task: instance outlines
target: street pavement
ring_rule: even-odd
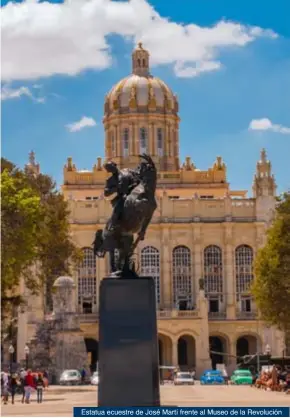
[[[252,406],[271,406],[275,407],[290,406],[290,396],[284,393],[270,392],[246,386],[202,386],[198,384],[194,386],[176,386],[168,384],[161,386],[161,401],[162,405],[171,406],[199,406],[203,407],[226,406],[239,406],[243,407]],[[22,404],[18,395],[15,404],[2,405],[1,415],[4,417],[13,416],[27,416],[50,417],[72,416],[73,406],[97,406],[97,388],[89,386],[85,387],[55,387],[51,386],[44,393],[44,401],[41,405],[36,403],[36,394],[32,394],[32,400],[30,404]]]

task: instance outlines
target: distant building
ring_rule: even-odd
[[[231,190],[226,175],[226,166],[221,157],[217,157],[212,167],[205,171],[197,169],[189,156],[181,165],[179,158],[179,111],[178,98],[164,82],[150,74],[149,53],[140,43],[132,54],[132,74],[118,82],[106,96],[104,106],[105,160],[113,159],[120,167],[135,167],[139,162],[138,155],[146,151],[151,155],[158,168],[158,206],[145,240],[138,246],[138,258],[141,274],[154,276],[156,284],[160,363],[164,365],[178,365],[184,368],[196,368],[198,374],[205,368],[211,367],[209,351],[227,353],[232,356],[213,354],[213,363],[226,363],[230,370],[236,366],[235,356],[263,352],[267,343],[271,346],[272,355],[282,355],[284,345],[282,333],[274,328],[267,328],[263,322],[258,320],[256,308],[249,290],[253,277],[253,261],[257,251],[265,242],[265,232],[274,208],[276,185],[265,150],[262,150],[256,169],[253,185],[253,198],[248,198],[245,191]],[[108,271],[108,259],[95,259],[92,249],[95,231],[103,227],[111,211],[111,204],[101,196],[107,174],[103,168],[103,161],[99,157],[91,172],[78,170],[70,157],[65,165],[62,190],[71,210],[71,230],[74,241],[84,252],[84,260],[73,276],[78,289],[76,302],[91,364],[95,365],[98,357],[98,291],[100,282]],[[18,359],[23,358],[24,346],[34,334],[36,321],[43,316],[43,304],[40,297],[29,297],[29,305],[26,311],[19,314],[18,339]],[[35,172],[40,171],[32,155],[28,166]]]

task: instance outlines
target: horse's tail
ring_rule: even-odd
[[[100,229],[98,230],[97,230],[93,244],[93,247],[94,255],[102,258],[105,254],[105,252],[103,248],[103,231],[104,230]]]

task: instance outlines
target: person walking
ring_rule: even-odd
[[[82,384],[85,384],[86,375],[86,371],[84,367],[83,367],[81,371],[81,378]]]
[[[39,373],[36,381],[37,399],[37,403],[42,403],[43,395],[43,390],[45,386],[43,377],[41,373]]]
[[[25,403],[29,404],[30,402],[31,390],[35,387],[33,375],[32,374],[30,369],[29,371],[28,369],[27,374],[25,377],[24,387],[25,393]]]
[[[7,373],[5,372],[3,372],[1,378],[1,385],[3,401],[5,405],[8,403],[9,391],[9,378]]]
[[[16,394],[17,387],[19,383],[16,374],[12,374],[10,380],[10,386],[11,400],[12,404],[14,404],[15,392]]]
[[[26,373],[25,369],[21,369],[20,372],[20,383],[22,395],[22,401],[20,402],[24,403],[25,397],[25,378],[27,373]]]
[[[49,378],[48,371],[46,370],[44,370],[43,375],[45,385],[48,389],[49,385]]]

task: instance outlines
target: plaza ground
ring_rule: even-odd
[[[268,392],[245,386],[202,386],[198,384],[194,386],[181,386],[167,385],[161,386],[161,405],[174,406],[245,406],[276,406],[274,407],[290,406],[290,396],[276,392]],[[20,403],[20,397],[18,396],[14,405],[2,405],[1,416],[53,416],[51,417],[72,416],[73,406],[97,406],[97,389],[94,387],[71,388],[57,387],[50,387],[44,394],[44,401],[41,405],[36,403],[36,394],[32,395],[32,403],[28,405]]]

